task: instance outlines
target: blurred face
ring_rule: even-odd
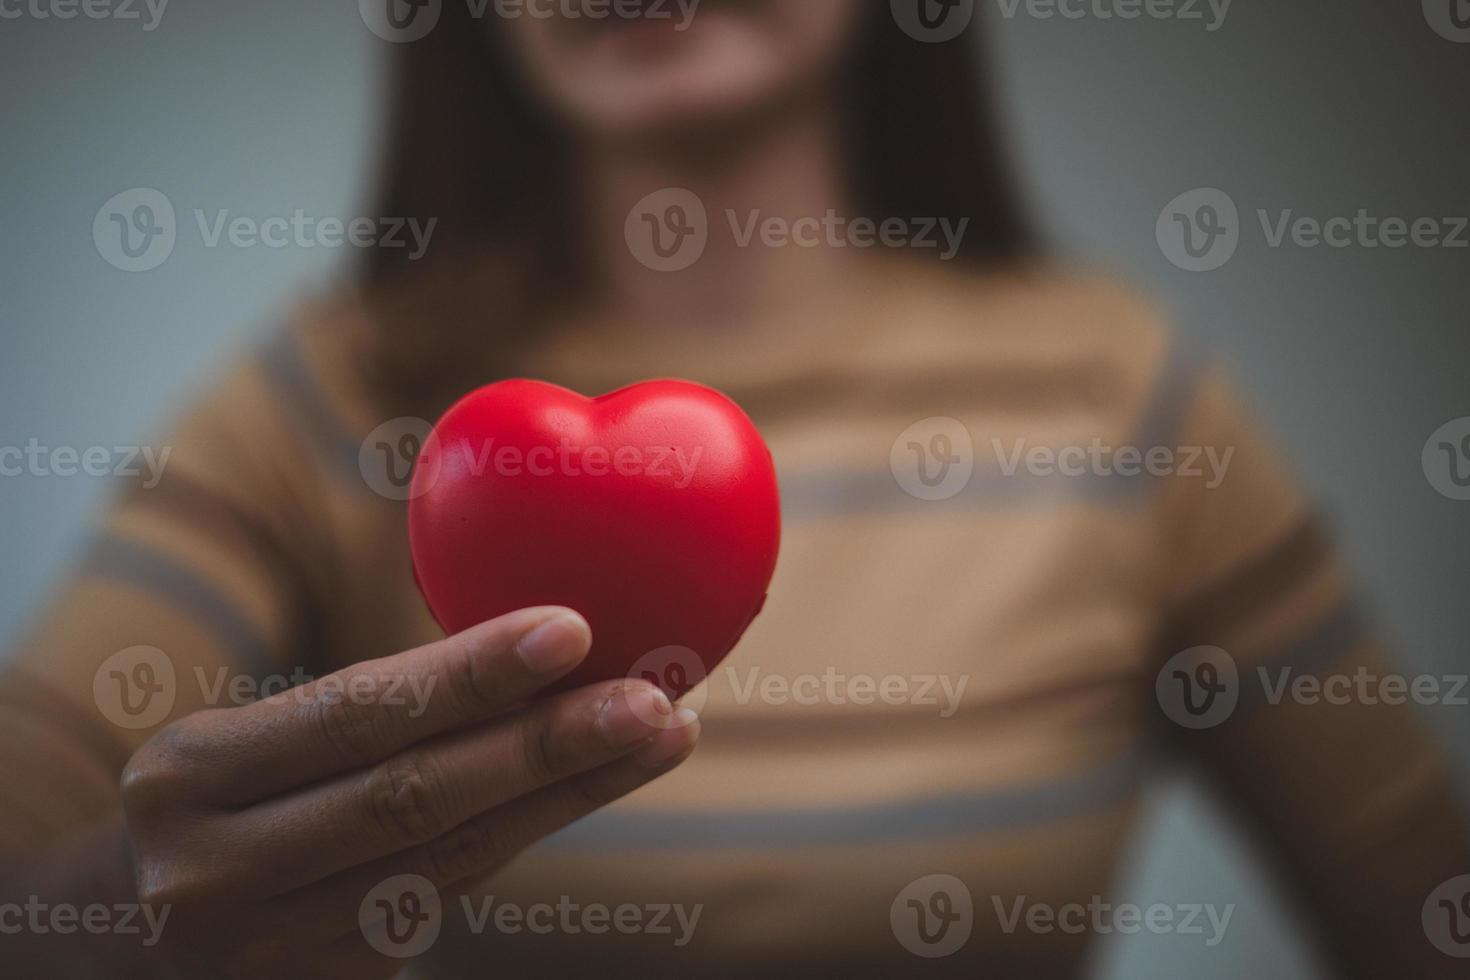
[[[614,139],[725,119],[775,106],[827,75],[842,55],[864,0],[525,0],[519,14],[503,22],[513,48],[538,91],[580,132]]]

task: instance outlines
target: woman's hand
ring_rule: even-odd
[[[366,938],[394,911],[365,900],[374,887],[397,875],[421,875],[446,895],[496,869],[533,842],[642,785],[685,760],[698,738],[699,722],[686,708],[675,711],[659,689],[641,681],[609,681],[523,706],[525,699],[572,670],[586,655],[592,638],[584,620],[565,609],[522,610],[423,648],[359,665],[244,708],[199,711],[165,728],[136,752],[122,775],[123,806],[141,903],[170,907],[157,952],[171,965],[229,976],[389,976],[404,964],[381,955]]]

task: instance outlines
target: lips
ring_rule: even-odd
[[[702,20],[724,16],[732,12],[746,12],[768,4],[769,0],[627,0],[609,5],[576,0],[555,0],[556,28],[570,36],[585,38],[612,35],[671,35],[677,37],[689,33]]]

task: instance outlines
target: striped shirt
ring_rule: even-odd
[[[781,558],[764,612],[701,692],[702,747],[685,767],[534,847],[485,886],[491,915],[478,935],[474,917],[453,910],[424,970],[476,967],[516,975],[709,973],[1051,976],[1076,972],[1096,931],[1029,926],[1028,909],[1080,906],[1109,895],[1157,758],[1181,756],[1200,764],[1257,833],[1341,955],[1370,962],[1383,922],[1416,920],[1427,891],[1455,871],[1434,862],[1457,844],[1440,756],[1408,706],[1305,703],[1273,696],[1272,677],[1391,671],[1369,634],[1320,524],[1216,366],[1174,336],[1151,306],[1107,280],[1053,271],[979,274],[883,259],[837,298],[724,335],[575,322],[516,353],[512,372],[595,394],[647,377],[685,377],[723,389],[749,412],[774,450],[785,517]],[[81,568],[12,659],[0,695],[0,846],[32,849],[58,840],[115,809],[117,775],[129,753],[163,723],[220,700],[220,678],[286,682],[419,645],[439,635],[412,582],[402,502],[374,491],[364,437],[404,410],[385,403],[360,351],[384,312],[350,295],[312,307],[208,391],[167,440],[173,454],[160,484],[127,492],[110,512]],[[114,724],[94,683],[111,656],[142,644],[165,652],[176,674],[172,710],[137,730]],[[548,930],[495,924],[499,906],[560,909]],[[1193,727],[1190,715],[1224,683],[1235,706],[1220,723]],[[583,913],[637,908],[637,934]]]

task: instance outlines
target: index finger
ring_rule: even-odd
[[[437,642],[385,658],[364,662],[245,707],[224,712],[212,743],[230,763],[211,767],[227,782],[219,787],[226,802],[251,802],[383,760],[424,739],[482,721],[509,708],[564,676],[585,658],[591,644],[591,629],[579,614],[561,607],[540,607],[513,612]]]

